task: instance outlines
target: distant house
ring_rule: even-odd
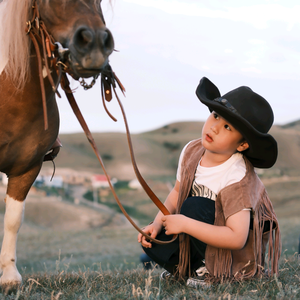
[[[109,183],[105,175],[101,174],[93,174],[91,178],[92,187],[96,189],[97,188],[109,188]],[[110,180],[112,184],[112,185],[116,183],[118,181],[114,178]]]
[[[128,185],[130,187],[128,188],[135,189],[142,189],[142,187],[138,180],[139,179],[134,179],[130,181]]]
[[[38,187],[45,186],[49,187],[62,188],[63,186],[63,177],[61,176],[54,176],[52,179],[52,176],[44,175],[38,175],[38,176],[35,181],[34,185]]]
[[[63,186],[64,180],[63,182],[63,177],[61,176],[54,176],[51,181],[51,177],[53,176],[45,176],[44,179],[44,184],[49,187],[62,188]]]
[[[39,174],[35,180],[33,185],[36,187],[40,188],[40,187],[44,186],[45,182],[44,183],[45,179],[44,181],[44,176],[40,175]]]
[[[67,185],[85,185],[90,186],[91,182],[91,177],[93,173],[87,171],[68,169],[70,168],[57,168],[55,171],[55,177],[61,177],[63,180],[64,186]],[[52,167],[47,169],[42,169],[39,175],[45,177],[43,178],[48,178],[52,176],[53,171]]]

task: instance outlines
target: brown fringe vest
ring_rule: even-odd
[[[240,280],[250,278],[262,274],[264,270],[265,260],[265,253],[268,241],[269,242],[268,255],[268,270],[270,267],[270,275],[278,272],[278,262],[281,251],[281,242],[279,224],[272,205],[264,186],[255,172],[251,163],[244,157],[246,165],[246,174],[241,181],[230,185],[222,189],[217,196],[215,207],[215,226],[225,226],[227,218],[245,208],[251,208],[253,220],[253,230],[249,230],[248,238],[244,247],[240,250],[232,250],[217,248],[207,245],[205,260],[205,264],[212,280],[218,282],[228,279]],[[179,213],[184,200],[187,198],[190,191],[198,163],[205,150],[202,146],[201,139],[198,139],[191,142],[186,149],[182,163],[182,168],[179,195],[176,213]],[[189,268],[189,236],[185,234],[180,234],[180,254],[178,270],[179,277],[182,278],[187,274],[191,275],[191,271]],[[269,220],[271,231],[263,233],[264,223]]]

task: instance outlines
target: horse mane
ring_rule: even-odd
[[[31,41],[29,37],[25,32],[26,22],[32,18],[32,0],[0,0],[0,75],[2,71],[14,81],[16,88],[21,89],[24,85],[30,74],[29,70],[30,66],[29,63],[31,47]],[[95,7],[100,9],[101,0],[94,0]],[[45,2],[45,3],[50,6],[51,0],[40,0]],[[62,0],[62,4],[64,4],[69,0]],[[81,0],[84,4],[84,0]]]
[[[16,87],[21,88],[28,77],[29,66],[30,44],[29,38],[25,33],[25,27],[31,13],[32,0],[4,0],[0,2],[0,15],[2,16],[0,20],[0,47],[1,61],[6,62],[4,72],[14,80]]]

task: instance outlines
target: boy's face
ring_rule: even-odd
[[[228,122],[215,112],[213,111],[208,118],[205,123],[202,130],[202,144],[204,148],[213,153],[225,155],[229,157],[237,151],[242,151],[246,150],[249,146],[247,142],[242,141],[243,137],[241,133],[237,130]]]

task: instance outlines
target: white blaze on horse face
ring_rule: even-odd
[[[16,251],[17,235],[22,223],[24,214],[25,201],[18,201],[14,199],[7,195],[5,200],[6,202],[6,208],[4,220],[4,235],[1,252],[0,258],[1,266],[3,273],[0,279],[0,284],[18,284],[22,282],[21,276],[16,267]]]

